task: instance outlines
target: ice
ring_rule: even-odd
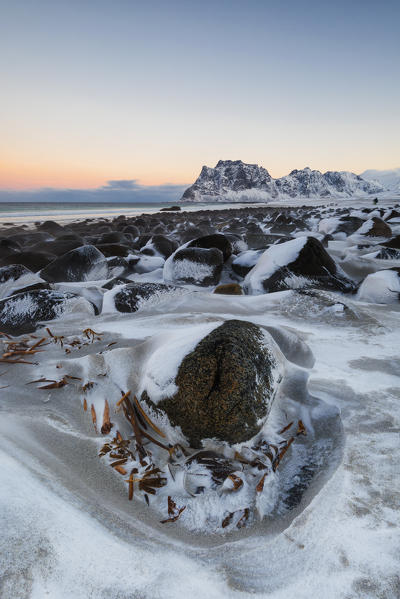
[[[400,596],[399,563],[400,428],[399,277],[395,270],[382,270],[371,249],[359,250],[354,239],[329,241],[329,252],[356,275],[361,284],[358,294],[345,296],[321,291],[306,294],[293,291],[247,296],[224,296],[197,289],[147,307],[131,315],[104,310],[100,316],[72,312],[50,324],[53,335],[83,339],[82,330],[89,326],[102,335],[101,340],[74,348],[69,355],[59,343],[44,345],[31,364],[0,366],[0,599],[30,598],[79,599],[185,599],[192,596],[201,599],[237,598],[295,599],[396,599]],[[111,419],[124,436],[131,431],[115,408],[122,391],[153,385],[155,396],[171,391],[179,359],[193,348],[199,338],[229,318],[248,320],[266,328],[285,357],[285,376],[265,431],[271,440],[280,438],[276,433],[292,419],[302,418],[308,433],[266,483],[256,502],[254,521],[246,529],[222,531],[217,526],[227,510],[246,507],[251,495],[251,483],[246,480],[241,495],[234,496],[225,485],[222,499],[215,491],[196,497],[184,496],[178,474],[174,491],[177,504],[188,506],[176,524],[160,524],[167,506],[165,494],[148,506],[137,496],[129,503],[125,481],[97,455],[106,437],[94,431],[90,414],[82,409],[83,398],[94,405],[100,422],[105,399],[110,402]],[[263,253],[265,271],[295,258],[305,238],[296,238],[289,256],[282,243],[271,261]],[[29,383],[43,376],[58,380],[66,374],[83,380],[70,379],[64,388],[44,391]],[[133,280],[160,280],[162,268],[148,273],[131,275]],[[85,395],[80,387],[89,380],[95,384]],[[93,282],[77,286],[90,292]],[[36,337],[47,336],[45,329],[38,329]],[[209,449],[217,446],[209,439]]]

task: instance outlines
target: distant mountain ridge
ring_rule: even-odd
[[[378,180],[367,180],[356,174],[345,171],[329,171],[324,174],[317,170],[312,170],[307,167],[301,170],[293,170],[290,174],[274,180],[266,169],[256,164],[247,164],[239,160],[220,160],[214,168],[203,166],[200,174],[192,186],[187,189],[182,196],[181,201],[197,202],[210,201],[225,201],[229,202],[250,201],[259,202],[282,199],[333,198],[359,197],[382,194],[388,191]]]
[[[396,169],[380,170],[370,169],[363,172],[360,176],[364,179],[368,181],[372,181],[380,184],[386,189],[397,194],[400,194],[400,168],[394,168]]]

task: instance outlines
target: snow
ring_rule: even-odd
[[[361,285],[358,292],[358,300],[363,301],[386,304],[400,304],[400,276],[396,271],[390,270],[383,270],[367,276]]]
[[[15,365],[0,369],[1,404],[0,439],[0,598],[108,599],[187,599],[258,598],[281,599],[319,597],[326,599],[397,599],[399,595],[400,541],[399,535],[400,455],[398,432],[400,428],[399,279],[396,271],[382,270],[371,249],[358,250],[353,238],[329,242],[329,252],[347,264],[361,284],[357,296],[322,292],[309,296],[290,291],[250,296],[217,296],[206,290],[191,291],[127,316],[107,310],[99,316],[77,313],[53,322],[52,333],[79,339],[87,325],[102,334],[102,340],[67,353],[57,344],[45,345],[35,358],[39,365]],[[246,507],[253,495],[247,477],[240,495],[231,493],[228,481],[219,495],[214,489],[193,499],[186,491],[201,480],[202,468],[176,472],[175,498],[179,506],[188,505],[177,523],[159,524],[167,514],[165,493],[147,505],[136,495],[128,502],[125,481],[97,455],[107,436],[95,433],[89,413],[82,412],[82,381],[95,382],[87,397],[101,419],[105,398],[110,402],[111,419],[125,437],[131,431],[115,408],[122,391],[142,389],[144,375],[156,396],[171,391],[178,362],[201,336],[232,317],[264,326],[284,355],[285,375],[264,431],[272,441],[279,439],[277,432],[293,418],[302,418],[309,435],[293,446],[277,472],[267,477],[263,491],[256,500],[255,520],[248,529],[224,531],[217,527],[227,511]],[[318,469],[299,505],[285,513],[281,503],[286,484],[299,478],[300,469],[311,455]],[[270,247],[279,253],[275,262],[265,258],[265,271],[295,258],[306,239],[299,238],[290,243]],[[61,389],[42,391],[27,383],[42,376],[59,380],[64,374],[79,377]],[[162,269],[132,276],[135,280],[160,276]],[[160,426],[172,440],[173,431],[160,419]],[[92,283],[78,286],[90,290]]]
[[[284,177],[273,180],[266,169],[255,164],[247,164],[240,161],[220,160],[214,168],[204,166],[198,178],[183,194],[181,201],[198,202],[269,202],[274,200],[305,199],[364,197],[391,193],[377,181],[368,181],[353,173],[345,171],[329,171],[323,174],[319,171],[306,168],[300,170],[296,169]]]
[[[216,327],[216,323],[210,323],[186,329],[170,332],[157,336],[154,340],[155,349],[144,366],[138,392],[139,396],[146,390],[150,398],[155,404],[159,403],[162,399],[173,396],[178,390],[174,382],[177,374],[179,366],[186,355],[193,351],[197,344]]]
[[[295,261],[301,251],[307,242],[307,237],[302,236],[284,243],[271,246],[262,254],[257,263],[253,268],[246,276],[244,280],[244,287],[252,294],[260,294],[265,293],[262,282],[272,276],[279,268]]]

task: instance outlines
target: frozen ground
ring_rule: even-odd
[[[370,598],[392,599],[399,596],[399,494],[400,490],[399,337],[400,313],[398,306],[369,304],[346,299],[349,310],[332,309],[332,294],[321,294],[322,309],[313,301],[290,291],[260,296],[230,297],[193,292],[130,316],[110,314],[84,323],[103,333],[102,341],[87,347],[67,359],[50,345],[38,358],[39,366],[17,365],[0,368],[1,393],[0,548],[1,598],[138,598],[237,597],[304,598],[312,596],[329,599]],[[219,322],[234,316],[283,331],[288,328],[302,338],[317,358],[307,385],[310,395],[328,406],[339,410],[344,434],[332,423],[331,468],[326,462],[323,473],[310,485],[299,506],[286,515],[223,537],[189,533],[182,525],[161,525],[144,503],[127,501],[126,492],[116,475],[96,456],[102,441],[94,432],[90,417],[82,411],[81,401],[70,384],[60,390],[40,391],[25,382],[51,374],[55,361],[63,359],[63,373],[79,356],[104,350],[109,342],[118,341],[111,351],[120,352],[117,362],[125,373],[121,356],[142,340],[183,325]],[[54,334],[81,332],[81,324],[72,319],[50,325]]]
[[[44,345],[31,364],[0,364],[0,599],[185,599],[189,597],[207,599],[256,597],[274,599],[396,599],[400,596],[400,536],[399,532],[400,460],[400,303],[373,303],[387,300],[387,290],[393,288],[393,274],[372,274],[399,265],[399,260],[376,260],[370,249],[357,249],[362,237],[338,237],[328,243],[329,254],[358,282],[369,276],[356,296],[320,291],[307,295],[290,290],[265,295],[243,296],[216,295],[188,285],[184,293],[168,295],[160,302],[150,302],[134,314],[116,314],[110,301],[99,316],[71,314],[49,325],[53,335],[82,336],[82,328],[90,327],[101,334],[100,339],[67,353],[57,344]],[[139,390],[145,376],[156,384],[174,384],[164,374],[177,371],[177,356],[165,348],[191,348],[198,332],[206,333],[231,317],[251,321],[267,329],[284,355],[285,376],[268,423],[271,435],[293,415],[304,420],[309,435],[291,447],[266,494],[265,517],[240,530],[205,530],[204,514],[215,508],[193,499],[177,523],[161,524],[160,505],[154,502],[148,507],[136,498],[128,502],[126,482],[97,455],[105,439],[94,431],[89,411],[83,412],[80,383],[73,378],[61,389],[39,390],[40,384],[26,384],[40,378],[58,379],[67,374],[97,383],[86,395],[100,415],[105,398],[109,398],[113,422],[115,403],[122,389]],[[136,281],[162,281],[162,268],[134,276]],[[336,228],[332,218],[320,225],[321,234]],[[161,373],[158,379],[154,360],[159,360]],[[393,223],[394,234],[400,233],[400,224]],[[48,333],[43,329],[36,332],[38,338]]]

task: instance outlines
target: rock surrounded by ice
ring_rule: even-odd
[[[218,284],[223,266],[223,254],[219,249],[213,248],[208,249],[193,247],[188,247],[186,243],[186,246],[179,249],[169,257],[164,266],[163,276],[166,282],[187,283],[202,286],[209,286]]]
[[[192,447],[200,447],[202,439],[213,438],[231,443],[237,443],[250,439],[259,431],[271,408],[272,402],[283,374],[283,368],[276,345],[268,333],[251,323],[242,321],[230,320],[214,330],[201,340],[189,354],[185,355],[181,361],[173,384],[168,390],[164,389],[162,398],[157,392],[153,397],[152,390],[155,380],[159,379],[157,372],[157,364],[153,364],[153,371],[146,376],[153,381],[149,388],[144,388],[141,398],[151,406],[166,412],[172,424],[180,427]],[[170,349],[167,342],[165,349],[166,354],[174,350],[174,343]]]
[[[289,288],[299,288],[311,286],[342,291],[352,291],[353,285],[340,270],[319,241],[313,237],[301,236],[290,241],[269,247],[263,254],[255,266],[245,278],[244,285],[248,292],[254,294],[277,291]]]
[[[38,290],[27,292],[19,293],[0,301],[0,329],[4,332],[14,335],[18,335],[34,331],[40,323],[58,318],[65,314],[77,312],[88,315],[94,314],[94,307],[90,302],[83,298],[70,293],[64,293],[59,291],[47,290]]]

